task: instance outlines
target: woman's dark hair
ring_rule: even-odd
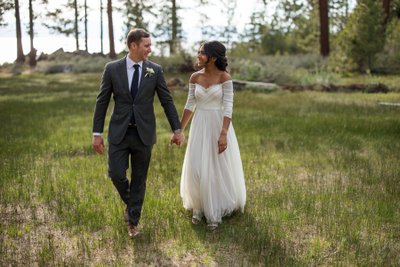
[[[205,53],[207,55],[209,59],[212,58],[216,58],[215,64],[218,69],[224,71],[226,71],[226,67],[228,66],[228,61],[226,55],[226,48],[223,44],[218,41],[211,41],[203,43],[204,54]]]
[[[134,42],[138,45],[139,45],[142,38],[146,38],[150,37],[150,34],[143,29],[139,28],[132,28],[127,35],[126,41],[128,50],[132,42]]]

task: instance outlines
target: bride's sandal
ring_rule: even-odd
[[[218,227],[218,223],[208,223],[207,226],[207,230],[212,231],[216,230]]]
[[[195,224],[196,225],[200,223],[202,219],[202,215],[203,216],[201,211],[194,210],[193,213],[192,220],[192,224]]]
[[[200,223],[201,221],[202,220],[194,216],[192,218],[192,224],[196,225]]]

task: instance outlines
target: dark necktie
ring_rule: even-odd
[[[134,72],[131,85],[131,95],[133,100],[134,100],[136,95],[138,91],[139,75],[139,64],[134,64],[133,66],[135,70],[134,71]],[[130,124],[135,125],[135,118],[133,113],[132,116]]]
[[[139,64],[134,64],[133,66],[135,70],[133,75],[131,87],[131,94],[134,101],[136,95],[138,91],[139,75]]]

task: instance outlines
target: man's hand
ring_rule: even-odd
[[[97,152],[95,153],[102,154],[104,153],[104,144],[102,136],[93,136],[92,143],[93,149]]]
[[[175,132],[171,138],[170,142],[171,144],[175,144],[179,146],[184,143],[185,137],[183,133],[181,132],[176,132],[176,134]]]

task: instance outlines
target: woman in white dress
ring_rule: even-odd
[[[189,91],[187,100],[181,120],[182,131],[183,131],[194,113],[190,128],[187,149],[185,155],[182,172],[180,190],[184,208],[192,211],[192,224],[200,223],[204,215],[209,230],[215,230],[222,221],[222,217],[230,214],[236,210],[244,211],[246,196],[245,182],[239,148],[234,129],[231,122],[233,103],[233,85],[231,77],[226,70],[227,65],[226,50],[225,46],[216,40],[201,45],[197,57],[197,64],[201,69],[191,75],[189,82]]]

